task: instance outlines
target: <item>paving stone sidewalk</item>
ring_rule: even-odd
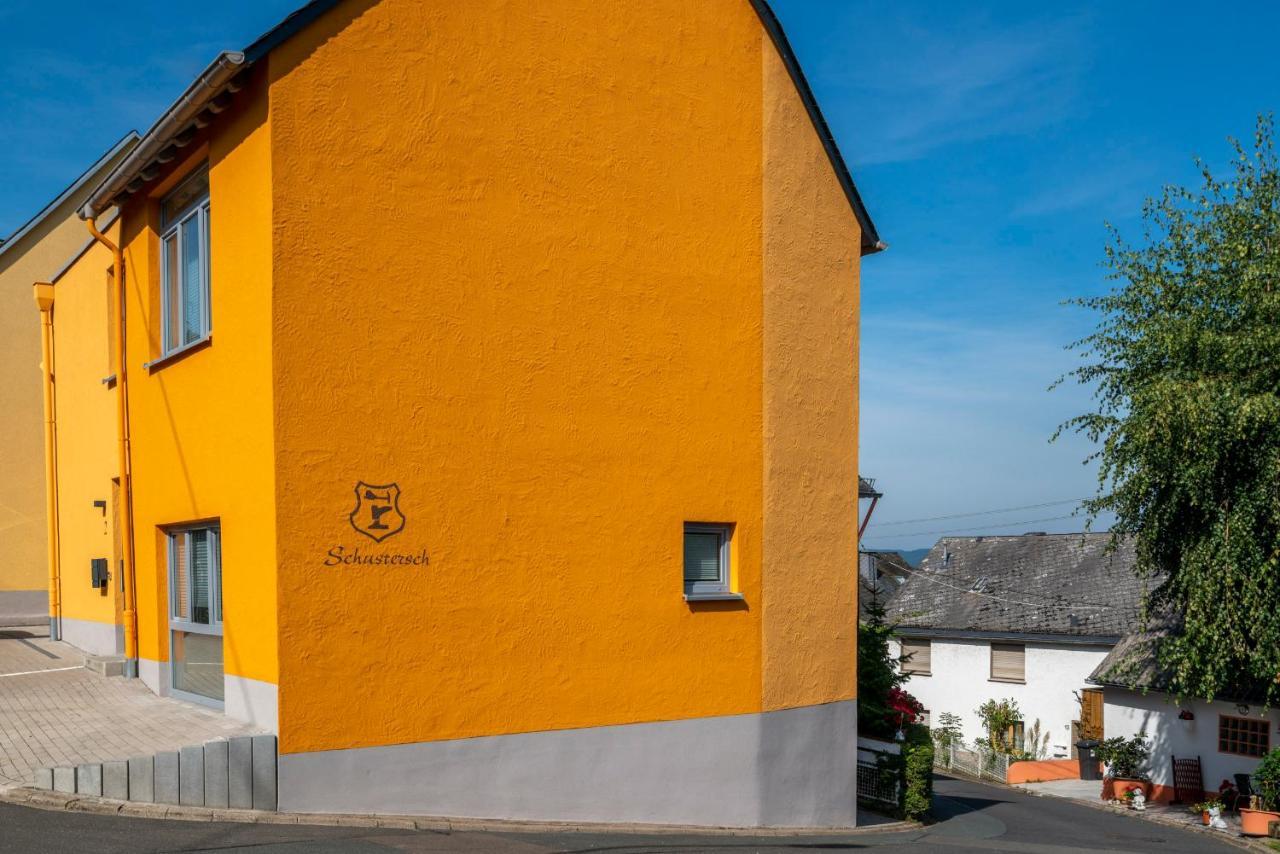
[[[49,640],[46,630],[38,627],[0,628],[0,787],[31,785],[35,768],[129,758],[197,744],[213,739],[262,732],[212,710],[155,695],[138,680],[98,676],[83,667],[84,655],[67,644]]]

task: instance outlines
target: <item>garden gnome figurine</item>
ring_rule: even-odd
[[[1134,788],[1133,807],[1135,811],[1145,811],[1145,802],[1146,800],[1144,792],[1141,788]]]
[[[1227,829],[1227,824],[1221,816],[1221,807],[1211,807],[1208,811],[1210,818],[1210,827],[1217,829]]]

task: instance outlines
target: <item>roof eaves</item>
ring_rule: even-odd
[[[750,0],[779,53],[805,106],[814,127],[861,228],[862,255],[871,254],[886,249],[887,245],[882,241],[856,186],[852,176],[779,20],[767,0]]]
[[[106,176],[81,207],[80,216],[85,219],[92,219],[114,204],[121,194],[131,193],[152,177],[148,173],[177,155],[168,149],[183,147],[190,142],[192,123],[199,124],[198,116],[207,109],[212,112],[222,111],[213,102],[226,91],[234,91],[239,88],[232,80],[246,66],[244,53],[225,50],[203,71],[175,102],[168,107],[140,140],[135,148]]]
[[[234,79],[285,41],[298,33],[336,5],[341,0],[314,0],[296,10],[241,51],[223,51],[195,80],[174,103],[169,106],[140,140],[136,148],[96,188],[80,212],[83,219],[96,216],[113,204],[117,196],[128,188],[145,180],[148,167],[189,129],[192,123],[222,92],[235,89]]]
[[[157,153],[165,149],[210,100],[216,97],[235,74],[251,66],[338,4],[339,0],[313,0],[295,11],[240,52],[223,52],[162,115],[140,140],[136,149],[98,186],[80,212],[87,219],[99,214],[113,203],[117,195],[138,178]],[[862,255],[871,254],[887,248],[881,239],[780,22],[767,0],[749,0],[782,58],[860,226]],[[221,77],[231,65],[233,70]]]

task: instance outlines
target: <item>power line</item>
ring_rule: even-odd
[[[883,522],[872,523],[871,527],[887,527],[908,524],[983,516],[1030,509],[1037,509],[1068,504],[1077,504],[1090,499],[1082,498],[1047,502],[1038,504],[1026,505],[968,513]]]
[[[1113,605],[1097,603],[1077,602],[1031,602],[1011,599],[984,592],[949,584],[927,572],[904,567],[894,567],[928,581],[958,592],[980,596],[1008,604],[1024,605],[1028,607],[1076,609],[1084,608],[1105,609],[1110,609]]]
[[[890,534],[886,535],[876,535],[877,540],[931,535],[964,533],[982,537],[982,534],[974,534],[972,528],[958,528],[950,529]],[[1055,521],[1076,518],[1073,514],[1059,516],[1039,518],[998,524],[988,525],[987,529],[994,529],[1025,526],[1045,522]],[[870,539],[870,534],[865,538]]]

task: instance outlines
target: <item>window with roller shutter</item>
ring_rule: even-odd
[[[1025,646],[1021,644],[997,643],[993,642],[991,646],[990,669],[990,680],[1000,682],[1025,683]]]
[[[927,676],[931,675],[931,639],[903,638],[901,642],[901,669],[904,674]]]

